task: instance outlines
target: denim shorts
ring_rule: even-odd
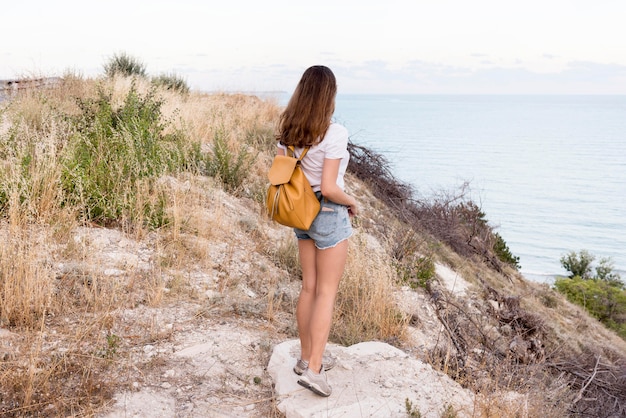
[[[326,249],[334,247],[341,242],[349,238],[352,234],[352,227],[347,206],[334,203],[325,199],[321,199],[320,206],[320,211],[308,231],[293,228],[298,239],[312,239],[318,249]]]

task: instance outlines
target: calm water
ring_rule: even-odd
[[[397,178],[411,184],[420,195],[428,196],[437,191],[456,191],[465,180],[470,182],[471,198],[480,204],[490,222],[504,238],[513,254],[519,256],[522,274],[531,279],[550,282],[555,275],[567,273],[560,267],[559,257],[570,251],[588,250],[598,258],[611,257],[616,271],[626,280],[626,96],[514,96],[338,95],[335,118],[349,129],[352,141],[376,150],[387,157]]]

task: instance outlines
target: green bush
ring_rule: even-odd
[[[152,90],[142,97],[133,84],[120,108],[114,108],[111,101],[113,95],[99,86],[97,99],[79,101],[82,115],[74,121],[77,128],[63,157],[62,184],[67,197],[67,203],[79,206],[84,217],[89,220],[105,224],[123,219],[139,220],[140,216],[147,217],[143,221],[156,227],[166,221],[164,214],[165,198],[157,192],[154,180],[163,174],[194,168],[200,159],[199,145],[186,141],[181,132],[171,129],[169,122],[163,122],[161,110],[162,103]],[[158,196],[151,199],[146,196]]]
[[[186,81],[180,76],[174,73],[168,74],[162,74],[156,77],[152,78],[152,83],[160,87],[177,92],[183,94],[189,94],[190,89]]]
[[[570,274],[568,278],[579,277],[583,279],[597,279],[605,281],[612,285],[623,289],[625,285],[619,274],[615,273],[613,263],[610,257],[601,258],[595,269],[595,276],[592,275],[592,263],[596,257],[585,250],[581,250],[578,254],[573,251],[561,257],[560,261],[563,268],[567,270]]]
[[[239,190],[241,186],[247,177],[251,166],[254,161],[254,156],[250,154],[246,148],[242,147],[236,152],[232,151],[229,146],[224,130],[218,130],[214,136],[212,152],[206,156],[205,161],[206,174],[210,176],[218,178],[223,184],[225,189],[232,192]]]
[[[568,300],[583,307],[592,315],[609,328],[615,330],[621,337],[626,339],[626,292],[620,276],[613,271],[613,265],[610,258],[602,258],[596,268],[596,276],[592,275],[592,263],[596,257],[584,249],[577,253],[573,251],[561,257],[561,264],[570,273],[569,277],[561,277],[556,280],[554,286],[558,291],[566,296]]]
[[[555,282],[555,288],[560,292],[566,296],[568,300],[583,307],[593,316],[599,320],[608,327],[614,330],[624,338],[626,338],[626,292],[619,287],[613,285],[609,282],[599,279],[584,279],[578,276],[571,278],[558,278]]]
[[[406,284],[413,289],[422,288],[427,288],[430,282],[435,277],[435,265],[432,259],[424,256],[413,255],[413,256],[405,258],[401,263],[397,263],[397,267],[398,275],[402,283]]]
[[[123,52],[121,52],[113,55],[108,62],[104,64],[104,69],[106,76],[111,77],[116,75],[129,76],[137,76],[146,77],[146,66],[138,59]]]

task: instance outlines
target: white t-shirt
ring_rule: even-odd
[[[322,141],[318,144],[310,147],[302,162],[302,168],[311,186],[314,191],[320,191],[321,187],[322,171],[324,159],[341,159],[337,180],[337,185],[344,191],[344,177],[348,164],[350,155],[347,149],[348,139],[348,130],[343,126],[336,123],[331,123]],[[296,147],[294,156],[298,157],[304,148]],[[278,141],[278,147],[286,151],[286,147]]]

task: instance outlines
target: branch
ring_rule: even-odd
[[[577,396],[574,400],[572,404],[573,405],[574,405],[579,401],[581,400],[584,392],[591,383],[595,377],[597,373],[598,367],[600,360],[601,356],[598,356],[597,359],[594,369],[594,370],[591,376],[585,385],[584,384]]]

